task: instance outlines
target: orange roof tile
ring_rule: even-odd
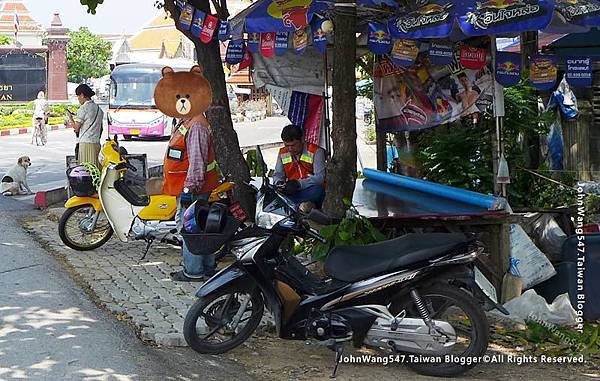
[[[21,2],[5,2],[2,7],[2,11],[5,12],[12,12],[14,13],[15,11],[20,12],[28,12],[28,10],[26,6]]]

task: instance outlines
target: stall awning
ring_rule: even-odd
[[[600,26],[600,0],[521,0],[453,1],[444,0],[412,1],[408,7],[398,8],[398,4],[392,0],[359,0],[356,5],[359,16],[359,27],[363,28],[366,22],[382,22],[387,24],[392,38],[428,39],[433,38],[454,38],[490,35],[508,35],[526,31],[544,30],[550,33],[574,33],[587,31],[592,27]],[[314,18],[331,18],[335,2],[319,0],[259,0],[237,15],[231,21],[232,29],[243,27],[243,31],[250,33],[273,32],[293,32],[309,25]]]

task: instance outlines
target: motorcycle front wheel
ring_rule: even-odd
[[[478,364],[472,360],[484,355],[487,349],[489,340],[489,324],[483,310],[476,299],[460,288],[444,285],[434,285],[417,291],[431,319],[449,323],[455,331],[454,344],[449,351],[442,354],[433,353],[422,356],[442,359],[442,361],[424,362],[409,362],[407,365],[417,372],[424,375],[449,377],[461,374]],[[391,306],[390,311],[394,315],[399,314],[402,310],[406,311],[406,317],[415,318],[421,318],[418,307],[409,295],[398,301],[394,301]],[[446,362],[448,358],[452,361]]]
[[[204,354],[220,354],[231,350],[243,343],[254,331],[259,324],[263,315],[264,305],[260,292],[238,289],[220,291],[206,297],[198,299],[189,310],[184,322],[184,336],[189,346],[197,352]]]
[[[58,232],[63,243],[67,246],[75,250],[82,251],[93,250],[105,244],[112,236],[113,230],[104,212],[100,212],[95,224],[94,223],[96,212],[92,205],[81,205],[69,208],[64,212],[59,221]]]

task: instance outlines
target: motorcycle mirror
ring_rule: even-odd
[[[338,223],[337,219],[334,218],[314,208],[308,213],[308,214],[306,218],[317,223],[321,225],[329,225],[333,224]]]

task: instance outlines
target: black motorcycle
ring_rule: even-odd
[[[409,365],[419,373],[438,376],[453,376],[464,372],[477,363],[471,359],[484,355],[488,345],[489,327],[482,305],[508,313],[490,298],[493,288],[473,263],[483,249],[477,241],[462,234],[410,234],[383,242],[362,246],[336,247],[328,255],[324,267],[327,278],[322,279],[309,272],[285,247],[290,236],[309,237],[323,241],[317,230],[308,225],[310,220],[325,225],[331,220],[321,212],[313,211],[307,215],[300,212],[291,201],[264,177],[261,189],[257,193],[256,224],[238,231],[228,244],[229,251],[238,259],[202,285],[196,293],[198,299],[188,312],[184,324],[184,336],[191,348],[202,354],[217,354],[229,351],[243,343],[260,324],[265,305],[273,315],[278,336],[283,339],[305,340],[313,338],[336,352],[336,372],[344,344],[350,342],[356,347],[366,346],[387,351],[386,355],[404,356]],[[263,162],[259,151],[259,162]]]

